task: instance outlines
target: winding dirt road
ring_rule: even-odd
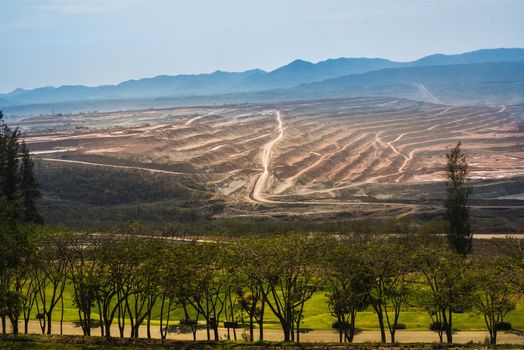
[[[200,115],[192,118],[186,121],[183,125],[185,126],[189,126],[194,122],[203,118],[206,117],[213,115],[220,112],[222,110],[217,110],[219,111],[214,111],[207,114]]]
[[[268,200],[264,197],[263,193],[267,192],[268,185],[270,173],[271,159],[273,146],[282,139],[284,135],[284,131],[282,117],[280,111],[276,111],[276,118],[278,125],[278,136],[274,139],[264,145],[262,152],[262,158],[263,172],[259,175],[254,185],[249,197],[252,201],[266,203],[274,203],[272,200]]]

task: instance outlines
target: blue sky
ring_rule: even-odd
[[[508,47],[524,47],[524,0],[253,0],[0,0],[0,92],[7,92],[17,87],[28,88],[50,85],[76,84],[97,85],[162,74],[201,73],[217,70],[239,71],[254,68],[270,70],[298,58],[314,61],[338,57],[382,57],[397,60],[410,60],[433,53],[457,53],[483,48]]]

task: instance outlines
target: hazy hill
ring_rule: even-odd
[[[112,101],[121,108],[129,108],[201,103],[231,103],[263,101],[277,99],[369,95],[396,96],[428,100],[416,84],[423,84],[439,99],[447,103],[505,103],[520,102],[524,99],[522,69],[522,63],[514,63],[524,60],[524,49],[485,49],[457,55],[431,55],[412,62],[395,62],[384,59],[370,58],[345,58],[331,59],[315,63],[297,60],[270,72],[256,69],[240,72],[229,72],[217,71],[209,74],[165,76],[124,81],[117,85],[107,85],[95,87],[76,86],[46,87],[31,90],[17,89],[8,94],[0,94],[0,108],[10,113],[49,113],[52,109],[62,112],[111,109]]]
[[[375,95],[381,96],[402,97],[416,99],[423,99],[434,102],[466,104],[471,103],[522,103],[524,99],[524,61],[519,62],[481,63],[467,64],[408,67],[387,69],[335,78],[319,82],[302,85],[289,90],[286,94],[301,97],[311,96],[322,97]],[[424,94],[429,92],[429,96]]]
[[[258,69],[249,70],[244,72],[228,72],[218,71],[208,74],[168,76],[164,75],[142,79],[125,81],[117,85],[107,85],[95,87],[77,86],[46,87],[29,90],[17,89],[8,94],[0,95],[3,98],[11,104],[27,104],[61,102],[82,100],[134,98],[154,98],[175,96],[208,95],[292,87],[300,84],[322,80],[355,73],[360,73],[384,68],[398,66],[402,64],[380,59],[354,58],[340,58],[323,61],[316,64],[301,60],[296,60],[287,65],[268,72]]]
[[[461,54],[450,55],[436,54],[424,57],[413,62],[412,65],[446,65],[455,64],[478,63],[507,62],[524,61],[524,49],[518,48],[501,48],[499,49],[483,49]]]

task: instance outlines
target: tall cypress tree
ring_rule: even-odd
[[[462,142],[459,142],[450,152],[446,154],[447,160],[447,183],[446,181],[447,197],[445,204],[446,211],[445,216],[448,223],[448,240],[451,246],[459,253],[465,255],[470,254],[472,247],[472,237],[468,202],[473,188],[467,184],[468,165],[466,159],[466,155],[462,153],[460,147]]]
[[[4,196],[6,185],[7,175],[6,171],[7,167],[7,154],[8,130],[9,130],[4,120],[4,115],[0,110],[0,197]]]
[[[5,179],[3,193],[7,201],[12,203],[16,201],[17,197],[17,193],[19,180],[19,172],[18,174],[19,166],[19,133],[18,129],[13,130],[7,129],[7,139],[5,144],[6,148],[5,153],[6,157],[5,166]]]
[[[19,186],[21,205],[23,211],[24,221],[27,222],[42,224],[43,220],[37,211],[36,204],[36,200],[41,197],[41,193],[34,175],[34,163],[31,157],[28,149],[24,141],[22,141],[20,154],[21,158],[20,171],[20,186]]]
[[[17,209],[15,216],[20,220],[25,222],[42,223],[42,218],[38,213],[36,207],[36,201],[41,195],[39,188],[34,175],[34,164],[28,149],[24,142],[20,142],[20,132],[17,128],[13,130],[6,124],[3,113],[0,110],[0,196],[10,205]]]

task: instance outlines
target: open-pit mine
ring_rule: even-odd
[[[216,217],[290,217],[298,215],[314,218],[329,217],[353,218],[414,216],[430,218],[441,216],[444,191],[446,152],[461,140],[469,165],[469,179],[474,188],[474,195],[471,203],[473,216],[478,220],[486,222],[502,217],[516,225],[524,223],[524,123],[512,112],[512,106],[454,106],[386,98],[354,98],[350,99],[319,100],[259,105],[250,104],[65,115],[22,119],[17,121],[27,143],[43,166],[52,164],[160,174],[195,184],[209,193],[210,197],[225,202],[224,210]]]

